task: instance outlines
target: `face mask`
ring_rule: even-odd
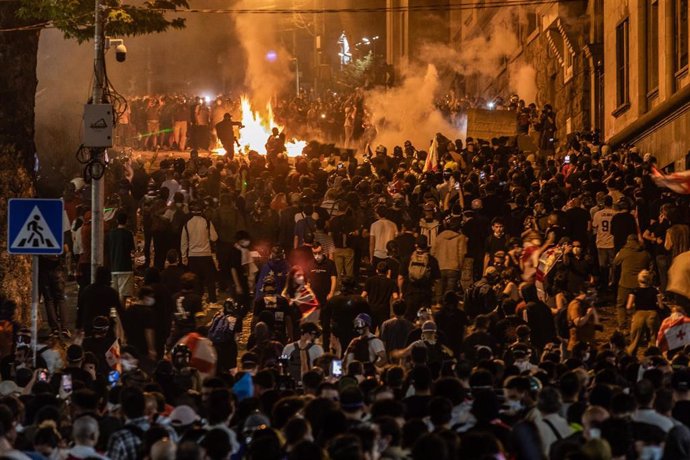
[[[141,302],[143,306],[153,306],[155,303],[155,299],[151,297],[144,297]]]
[[[521,411],[524,407],[524,406],[520,400],[509,400],[505,403],[506,405],[510,411],[515,412]]]
[[[531,365],[529,361],[525,360],[519,360],[515,362],[515,366],[522,372],[524,372],[531,369]]]
[[[121,362],[122,367],[124,372],[133,370],[137,368],[137,364],[136,360],[126,359],[122,359]]]
[[[640,456],[640,460],[661,460],[663,451],[660,446],[644,446]]]

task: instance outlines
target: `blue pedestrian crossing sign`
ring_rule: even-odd
[[[8,250],[9,254],[56,255],[63,253],[63,202],[59,199],[18,199],[9,199],[8,206]]]

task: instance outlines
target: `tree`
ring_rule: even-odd
[[[7,197],[35,197],[34,170],[34,112],[37,81],[36,68],[40,30],[47,27],[54,27],[62,31],[67,38],[72,38],[81,42],[91,39],[94,34],[94,0],[1,0],[0,5],[0,100],[0,206],[0,300],[14,300],[19,306],[19,320],[26,320],[30,298],[30,257],[10,256],[6,253],[7,241]],[[162,32],[171,28],[184,28],[184,19],[167,16],[177,8],[188,8],[187,0],[150,0],[139,6],[122,4],[121,0],[102,0],[106,36],[129,36]]]

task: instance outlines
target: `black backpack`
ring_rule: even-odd
[[[301,350],[297,341],[293,343],[294,348],[289,357],[289,373],[295,380],[300,381],[301,379]],[[309,350],[315,345],[310,342],[304,350],[309,357]]]
[[[363,363],[371,362],[370,358],[369,347],[369,342],[377,337],[371,336],[366,338],[362,337],[357,337],[352,345],[351,353],[353,353],[354,359]]]

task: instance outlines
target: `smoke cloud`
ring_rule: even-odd
[[[518,41],[516,35],[507,28],[495,26],[487,34],[475,37],[463,43],[461,48],[457,49],[445,44],[426,44],[422,49],[423,60],[440,68],[447,68],[465,76],[478,75],[483,75],[495,77],[501,70],[503,63],[503,59],[516,51],[518,47]]]
[[[382,144],[390,148],[396,145],[401,145],[403,141],[408,139],[419,149],[428,149],[431,141],[436,133],[440,132],[449,137],[460,136],[462,130],[457,127],[452,126],[436,108],[434,104],[435,95],[439,87],[439,77],[435,65],[429,64],[425,71],[420,69],[407,75],[400,86],[388,90],[380,89],[366,93],[366,105],[371,114],[372,121],[378,133],[375,139],[375,144]]]
[[[278,15],[254,15],[240,14],[235,18],[238,37],[246,55],[245,85],[251,95],[255,108],[263,109],[272,98],[279,95],[287,86],[292,79],[292,74],[290,67],[291,55],[280,43],[276,32],[281,28]],[[237,4],[237,8],[245,8],[256,7],[256,0],[242,0]]]
[[[521,65],[517,66],[511,66],[509,70],[510,72],[510,86],[512,90],[528,103],[535,102],[537,96],[536,73],[536,69],[530,65]]]
[[[170,30],[165,33],[125,38],[128,54],[125,63],[117,63],[110,52],[106,57],[109,79],[118,92],[127,97],[155,94],[185,94],[191,96],[215,96],[241,86],[245,79],[243,60],[244,55],[233,26],[233,18],[229,15],[190,14],[185,16],[187,27],[182,30]],[[42,31],[39,45],[37,75],[39,81],[36,102],[36,143],[43,166],[53,163],[62,165],[74,159],[74,154],[81,142],[81,125],[83,106],[89,99],[93,68],[93,42],[79,44],[73,40],[65,40],[59,30],[48,29]],[[227,8],[228,0],[195,0],[195,6],[201,8]]]

